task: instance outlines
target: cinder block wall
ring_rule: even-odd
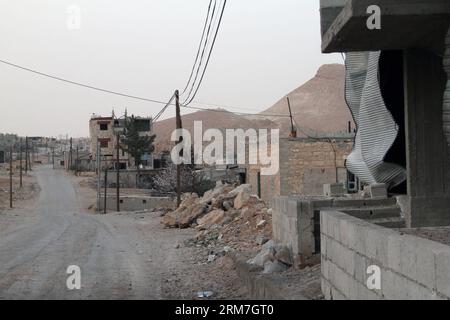
[[[168,197],[121,197],[120,199],[122,202],[120,206],[121,211],[135,211],[148,210],[160,208],[175,208],[175,203],[173,199]],[[106,202],[106,207],[108,211],[116,211],[117,202],[116,201],[116,197],[107,197]],[[104,210],[104,198],[102,198],[100,202],[100,210]]]
[[[334,211],[321,211],[321,248],[322,270],[322,290],[326,299],[388,299],[392,300],[401,299],[450,299],[450,247],[439,243],[409,235],[402,234],[397,231],[380,227],[342,213]],[[381,270],[381,290],[368,290],[367,283],[368,277],[367,268],[372,265],[377,265]]]
[[[312,258],[315,252],[314,229],[314,213],[316,203],[320,204],[326,202],[331,206],[331,200],[319,202],[303,200],[295,197],[281,196],[274,199],[272,203],[273,211],[272,218],[273,238],[276,243],[281,244],[291,249],[296,265],[300,265],[305,263]]]

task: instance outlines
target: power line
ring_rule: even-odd
[[[192,102],[198,92],[199,88],[200,88],[206,72],[207,68],[209,64],[210,60],[214,47],[217,37],[221,24],[227,1],[228,0],[224,0],[224,2],[220,16],[219,20],[214,37],[210,51],[207,59],[206,64],[199,82],[197,87],[193,95],[187,104],[188,105]]]
[[[156,115],[159,116],[169,107],[167,106],[174,105],[173,100],[173,96],[169,103],[160,100],[137,96],[129,94],[106,89],[90,85],[85,84],[55,76],[39,71],[28,68],[0,59],[0,63],[2,63],[13,67],[55,80],[74,85],[86,88],[93,90],[115,95],[138,100],[160,104],[166,106]],[[289,115],[274,115],[268,114],[260,115],[262,114],[241,113],[233,112],[225,110],[217,110],[206,108],[194,107],[182,104],[180,106],[184,108],[207,111],[220,112],[227,113],[231,112],[240,115],[256,116],[275,117],[289,117]]]
[[[200,72],[202,66],[205,53],[208,46],[209,40],[210,40],[211,28],[213,25],[214,18],[216,10],[217,2],[218,1],[214,0],[214,4],[212,12],[207,30],[206,36],[202,51],[198,65],[195,76],[190,89],[187,97],[184,101],[183,104],[189,99],[193,91]]]
[[[203,42],[205,34],[206,29],[208,24],[210,12],[211,12],[212,0],[210,0],[204,26],[203,29],[201,38],[197,52],[196,58],[195,59],[194,64],[192,68],[190,76],[183,91],[182,91],[181,95],[185,93],[188,87],[194,73],[195,67],[197,65],[198,59],[200,55],[201,49]]]
[[[50,78],[67,83],[82,87],[111,94],[125,97],[133,99],[139,100],[161,104],[166,104],[166,102],[153,99],[145,98],[128,94],[118,92],[89,85],[84,84],[70,80],[65,79],[55,76],[38,71],[14,64],[10,62],[4,60],[0,60],[0,64],[1,63],[17,68],[36,74]]]

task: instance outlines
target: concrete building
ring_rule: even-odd
[[[91,143],[90,148],[92,161],[96,162],[96,158],[98,147],[102,164],[101,168],[110,167],[115,167],[117,156],[117,138],[118,134],[123,132],[125,123],[126,116],[118,119],[113,116],[108,117],[104,117],[93,114],[90,120],[89,125]],[[120,149],[119,152],[119,164],[121,171],[135,165],[135,160],[126,152]],[[141,135],[151,135],[152,129],[152,119],[150,118],[137,117],[135,118],[139,125]],[[153,159],[151,155],[144,155],[141,160],[141,164],[146,168],[149,169],[153,168]]]
[[[381,55],[379,65],[379,84],[384,102],[398,126],[398,135],[404,137],[404,144],[397,145],[392,155],[401,164],[400,159],[404,159],[405,186],[403,204],[408,226],[423,227],[450,225],[450,151],[449,108],[448,97],[450,90],[447,76],[450,72],[450,2],[446,0],[377,0],[373,1],[347,0],[321,0],[322,34],[322,49],[323,53],[346,52],[348,57],[356,54],[373,53]],[[383,143],[382,135],[383,130],[379,130],[380,135],[371,137],[378,147]],[[370,25],[372,19],[378,19],[381,25],[377,28]],[[367,125],[373,129],[377,124],[376,120]],[[368,117],[376,118],[380,113],[370,115],[364,111]]]
[[[349,134],[341,137],[329,138],[281,138],[279,146],[280,151],[280,167],[277,174],[268,176],[261,175],[261,165],[249,165],[247,172],[247,182],[252,185],[253,191],[263,200],[269,203],[277,196],[302,195],[309,195],[314,196],[323,194],[323,184],[343,183],[350,191],[355,191],[355,184],[350,174],[349,176],[345,165],[345,161],[353,146],[353,135]]]

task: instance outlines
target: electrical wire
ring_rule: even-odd
[[[197,65],[198,59],[199,58],[202,46],[204,40],[205,32],[207,28],[208,23],[212,5],[212,1],[214,0],[210,0],[209,4],[206,18],[203,29],[201,38],[197,52],[196,58],[195,59],[194,64],[192,68],[191,73],[184,89],[181,94],[182,95],[185,93],[189,85],[191,80],[194,73],[195,67]]]
[[[197,94],[200,88],[206,72],[207,68],[209,64],[210,60],[214,47],[217,37],[221,24],[227,1],[228,0],[224,0],[224,2],[220,16],[219,20],[214,37],[210,51],[207,59],[206,64],[199,82],[195,91],[193,95],[187,104],[188,105],[191,103]]]
[[[202,66],[205,53],[208,46],[209,40],[210,40],[211,28],[213,26],[213,22],[216,10],[217,2],[218,1],[214,0],[214,4],[211,16],[208,27],[205,42],[202,51],[199,63],[197,68],[196,73],[187,97],[182,104],[186,103],[189,99],[193,91],[200,72]]]
[[[169,102],[143,97],[133,95],[129,94],[102,88],[66,79],[39,71],[35,70],[12,63],[5,60],[0,59],[0,63],[2,63],[10,66],[16,68],[36,74],[45,77],[51,78],[51,79],[78,86],[89,89],[123,97],[154,103],[164,105],[164,108],[156,115],[159,116],[166,110],[168,106],[174,105],[173,100],[174,94]],[[218,112],[227,113],[233,113],[239,115],[255,116],[268,117],[289,117],[289,115],[265,114],[239,113],[229,111],[225,110],[218,110],[214,109],[197,107],[189,106],[184,104],[180,104],[180,107],[185,108],[197,110]]]

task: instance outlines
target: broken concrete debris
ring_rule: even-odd
[[[293,265],[293,261],[291,251],[285,246],[275,244],[272,239],[263,245],[260,252],[252,259],[247,261],[248,264],[253,265],[260,267],[264,269],[263,273],[273,273],[286,271],[288,269]]]
[[[265,203],[256,196],[252,195],[251,185],[246,184],[236,186],[218,183],[215,189],[206,192],[202,198],[194,194],[183,194],[182,203],[178,209],[165,215],[161,221],[166,228],[194,228],[198,231],[195,237],[184,242],[186,246],[206,247],[210,249],[209,255],[204,259],[210,262],[235,250],[253,252],[258,251],[260,246],[268,242],[272,233],[272,218]]]

